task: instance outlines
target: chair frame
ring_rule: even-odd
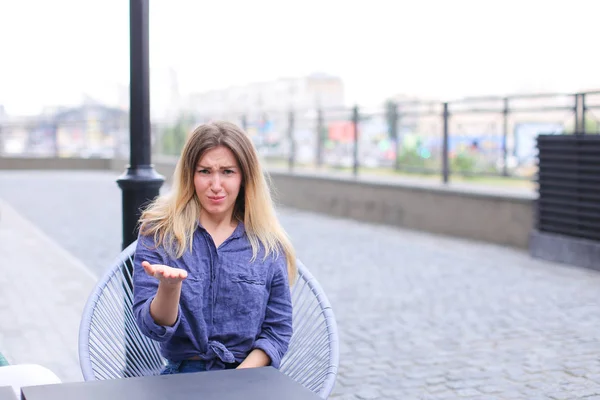
[[[79,361],[84,381],[98,380],[92,364],[90,349],[90,328],[95,314],[96,304],[102,296],[105,288],[116,274],[122,274],[121,270],[124,264],[133,260],[135,252],[137,240],[125,248],[117,257],[109,268],[98,282],[89,297],[83,311],[79,329]],[[328,355],[328,366],[325,377],[320,389],[316,394],[325,399],[329,396],[334,388],[339,364],[339,343],[337,323],[329,301],[322,288],[318,282],[301,261],[297,260],[298,270],[298,280],[291,289],[293,297],[294,291],[301,279],[315,297],[326,324]],[[280,369],[285,374],[286,355],[282,361]],[[292,342],[294,337],[293,333]]]

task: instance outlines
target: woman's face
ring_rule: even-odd
[[[206,152],[197,163],[194,175],[194,181],[195,191],[204,212],[208,213],[209,216],[218,218],[225,217],[231,217],[240,189],[242,181],[242,172],[234,155],[227,147],[220,146]]]

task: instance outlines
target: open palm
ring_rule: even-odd
[[[181,282],[187,278],[187,271],[179,268],[175,268],[164,265],[158,264],[151,264],[144,260],[141,264],[147,274],[157,279],[162,282],[170,284],[176,284]]]

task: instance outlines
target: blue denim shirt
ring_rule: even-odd
[[[176,362],[196,356],[207,361],[208,370],[224,368],[224,363],[241,363],[253,349],[261,349],[270,357],[272,366],[278,368],[287,349],[292,333],[292,307],[285,255],[281,251],[277,258],[272,254],[264,260],[264,250],[260,250],[255,260],[251,263],[252,251],[250,243],[245,233],[244,225],[240,222],[230,237],[217,248],[208,232],[200,224],[194,234],[192,252],[188,248],[180,259],[171,258],[162,247],[156,248],[152,236],[139,236],[134,259],[134,296],[133,311],[138,326],[143,334],[160,343],[161,353],[166,359]],[[173,327],[157,325],[150,314],[150,306],[158,287],[158,280],[146,274],[141,264],[144,260],[152,264],[161,264],[184,269],[189,273],[183,282],[177,319]]]

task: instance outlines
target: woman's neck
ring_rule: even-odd
[[[231,214],[223,218],[216,218],[208,214],[203,217],[201,213],[200,218],[200,222],[203,227],[208,233],[212,238],[215,245],[218,249],[220,245],[232,235],[235,230],[237,226],[237,221],[232,219],[232,215]]]
[[[212,232],[216,232],[224,230],[228,230],[237,226],[237,221],[233,219],[232,213],[216,216],[201,212],[199,220],[201,224],[207,231]]]

